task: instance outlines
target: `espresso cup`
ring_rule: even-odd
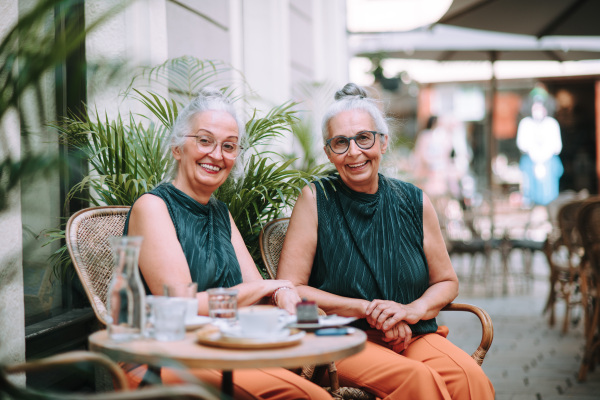
[[[276,307],[265,305],[257,305],[255,306],[245,307],[238,309],[238,319],[241,336],[261,338],[277,335],[281,332],[285,324],[281,317],[282,315],[282,311]]]

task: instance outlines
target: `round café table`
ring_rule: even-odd
[[[182,341],[162,342],[151,339],[141,339],[124,342],[117,342],[110,339],[106,330],[97,331],[88,337],[90,350],[102,353],[117,361],[150,365],[160,367],[177,365],[189,368],[202,368],[219,369],[223,371],[222,386],[223,393],[230,396],[233,394],[233,369],[278,367],[295,368],[305,365],[321,365],[353,355],[365,349],[366,334],[357,328],[353,333],[339,336],[318,336],[313,333],[306,333],[299,343],[289,347],[252,349],[231,349],[197,344],[195,332],[188,332]]]

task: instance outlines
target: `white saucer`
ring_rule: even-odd
[[[211,317],[198,315],[192,318],[187,319],[185,320],[186,330],[192,330],[197,329],[213,321]]]
[[[298,323],[295,315],[291,315],[286,318],[288,318],[286,328],[309,329],[311,330],[329,327],[336,327],[346,325],[353,321],[357,319],[356,317],[343,317],[335,315],[323,316],[319,316],[319,320],[318,323]]]
[[[231,338],[246,339],[254,339],[265,340],[269,341],[281,339],[286,337],[290,335],[290,329],[282,329],[276,332],[271,333],[267,334],[262,333],[260,334],[250,333],[241,331],[240,326],[236,326],[229,329],[220,329],[223,336]]]

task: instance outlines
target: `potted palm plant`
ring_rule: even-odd
[[[192,57],[184,56],[143,71],[132,82],[126,94],[142,104],[145,111],[139,115],[129,113],[112,119],[89,107],[84,118],[73,115],[52,125],[59,133],[60,137],[82,152],[89,159],[90,173],[71,189],[68,196],[77,196],[88,189],[92,192],[91,201],[92,205],[131,205],[141,195],[162,181],[169,167],[167,152],[163,145],[181,106],[189,101],[199,88],[207,85],[219,87],[243,103],[244,97],[236,96],[234,87],[223,85],[222,76],[236,72],[221,62],[203,61]],[[303,186],[321,175],[323,166],[315,166],[306,171],[294,169],[292,165],[295,160],[284,160],[283,156],[269,149],[269,145],[291,132],[293,124],[299,120],[294,109],[295,103],[287,102],[263,113],[252,108],[246,125],[247,135],[244,154],[241,158],[244,173],[240,176],[230,176],[227,181],[214,195],[226,203],[249,249],[263,276],[267,277],[260,255],[258,243],[259,232],[265,223],[279,216],[292,205]],[[151,83],[153,87],[163,85],[168,96],[160,94],[155,90],[142,89],[146,83]],[[54,265],[63,264],[69,259],[63,247],[56,255],[62,261]],[[59,238],[63,233],[60,229],[51,233],[54,238]]]

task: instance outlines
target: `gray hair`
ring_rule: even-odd
[[[236,121],[238,129],[238,144],[243,145],[245,137],[245,124],[238,116],[232,100],[217,89],[207,87],[202,89],[191,101],[187,106],[180,111],[174,123],[171,128],[171,132],[167,142],[169,154],[171,154],[171,150],[177,148],[182,148],[186,139],[186,135],[191,134],[193,118],[198,114],[208,111],[224,111],[230,114]],[[165,181],[173,180],[177,176],[178,164],[175,160],[171,160],[169,169],[165,177]],[[238,167],[239,156],[234,167],[235,172],[239,174]]]
[[[348,83],[340,90],[335,93],[335,101],[328,109],[323,117],[322,126],[323,143],[329,138],[329,124],[330,120],[340,113],[345,111],[356,110],[362,110],[367,112],[371,117],[375,123],[376,129],[379,133],[389,134],[389,127],[384,114],[378,105],[378,101],[368,96],[365,89],[353,83]]]

